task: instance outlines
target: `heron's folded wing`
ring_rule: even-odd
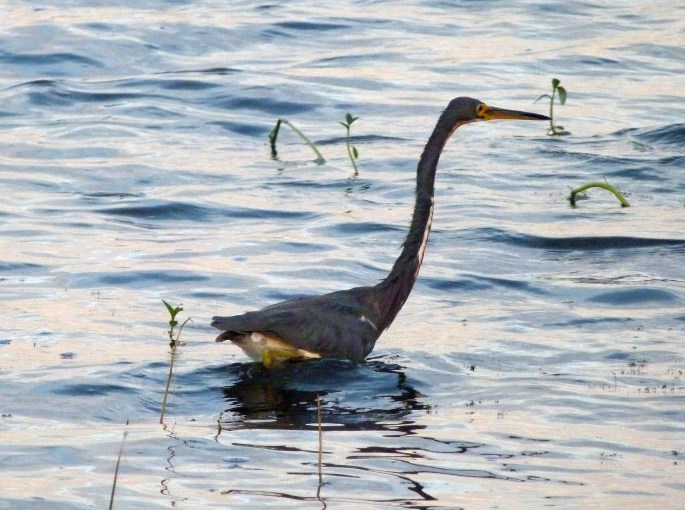
[[[318,353],[325,357],[342,358],[362,361],[372,349],[380,333],[374,323],[364,315],[364,311],[359,301],[352,296],[347,296],[341,292],[328,295],[290,300],[270,306],[262,310],[229,317],[214,317],[212,325],[221,330],[239,333],[247,333],[257,331],[275,335],[295,347]]]

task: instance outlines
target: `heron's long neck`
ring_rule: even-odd
[[[448,138],[455,129],[453,125],[447,125],[445,119],[441,117],[425,147],[417,167],[416,200],[410,228],[407,236],[404,242],[402,251],[392,268],[388,276],[376,286],[381,295],[380,304],[381,324],[377,324],[380,331],[389,327],[407,299],[417,278],[431,229],[434,201],[434,185],[435,175],[440,154]]]

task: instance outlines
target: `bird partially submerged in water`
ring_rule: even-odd
[[[439,118],[419,160],[417,170],[416,199],[411,225],[400,254],[387,277],[374,286],[359,287],[318,296],[293,299],[240,315],[227,317],[217,316],[212,319],[212,326],[223,331],[215,340],[220,341],[229,340],[240,347],[252,358],[269,366],[280,360],[306,358],[332,358],[362,361],[369,355],[381,333],[390,326],[407,299],[417,278],[430,233],[434,204],[434,179],[439,158],[447,140],[458,127],[471,122],[500,119],[507,120],[550,120],[547,116],[525,112],[492,107],[476,99],[465,97],[459,97],[452,100]]]

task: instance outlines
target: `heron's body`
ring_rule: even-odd
[[[452,100],[439,119],[426,145],[417,167],[416,201],[411,225],[401,253],[387,277],[374,286],[360,287],[319,296],[299,298],[275,304],[264,309],[235,316],[213,318],[212,325],[222,331],[216,341],[230,340],[241,348],[251,357],[268,365],[279,359],[324,357],[362,361],[370,353],[382,332],[390,326],[407,299],[419,272],[430,233],[434,206],[434,182],[438,161],[444,145],[456,128],[469,122],[495,119],[550,120],[544,115],[493,108],[475,99],[462,97]]]

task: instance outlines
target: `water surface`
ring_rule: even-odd
[[[123,432],[128,431],[114,508],[544,508],[681,508],[685,491],[685,362],[685,235],[685,101],[685,5],[664,3],[427,2],[410,0],[330,6],[303,2],[173,3],[94,5],[78,1],[6,4],[0,36],[0,305],[0,509],[106,508]],[[267,372],[230,345],[214,344],[211,315],[239,313],[291,297],[374,283],[384,277],[399,252],[411,213],[416,160],[441,109],[456,95],[471,95],[498,106],[546,112],[547,105],[533,100],[549,90],[551,77],[560,77],[570,96],[555,112],[570,136],[549,138],[544,123],[487,123],[460,128],[444,153],[437,178],[434,229],[418,283],[401,314],[365,364],[319,361]],[[185,307],[180,319],[192,318],[183,331],[165,426],[157,424],[170,359],[163,299]],[[278,117],[288,118],[315,140],[327,159],[322,165],[291,131],[282,130],[274,160],[266,136]],[[632,206],[623,210],[604,190],[593,190],[573,209],[565,198],[571,188],[604,178],[624,192]],[[340,122],[348,111],[360,117],[351,130],[360,155],[358,177],[353,175]],[[322,413],[322,463],[318,462],[317,406]]]

